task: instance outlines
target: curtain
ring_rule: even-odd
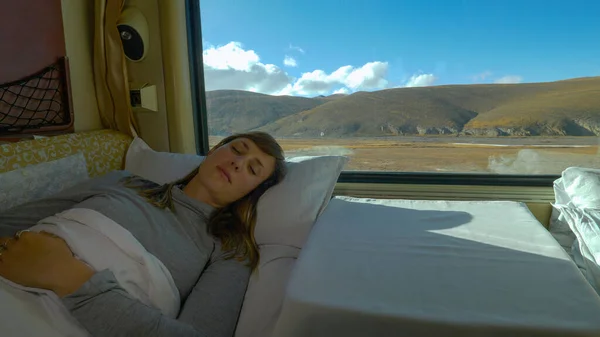
[[[117,23],[120,17],[124,4],[124,0],[95,0],[95,19],[94,23],[95,27],[93,57],[95,87],[101,121],[104,127],[119,131],[132,136],[137,136],[138,128],[130,103],[129,88],[125,56],[117,27]]]

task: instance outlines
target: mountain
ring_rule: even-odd
[[[562,136],[589,136],[600,135],[600,77],[594,77],[538,84],[539,90],[511,100],[486,111],[467,123],[464,128],[464,132],[468,134],[507,135],[528,136],[533,135]],[[525,88],[525,85],[517,85],[516,88]]]
[[[318,98],[309,98],[289,96],[273,96],[251,92],[234,90],[219,90],[206,92],[207,101],[208,121],[209,131],[211,135],[223,135],[255,129],[287,116],[314,108],[329,101],[328,97]]]
[[[334,95],[326,97],[306,98],[286,96],[273,96],[236,91],[209,92],[209,123],[212,135],[231,130],[241,131],[255,129],[266,131],[278,137],[336,137],[446,134],[450,135],[507,136],[566,135],[575,136],[600,135],[600,76],[552,82],[516,84],[454,85],[428,87],[388,89],[374,92],[359,92],[349,95]]]

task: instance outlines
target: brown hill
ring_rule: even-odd
[[[281,137],[319,137],[383,136],[408,134],[454,134],[495,136],[526,135],[600,135],[600,77],[594,77],[552,82],[518,84],[462,85],[391,89],[372,92],[358,92],[351,95],[312,98],[282,97],[254,94],[252,99],[234,101],[224,97],[217,101],[221,105],[226,105],[228,109],[220,108],[220,123],[234,123],[240,127],[249,126],[247,122],[236,122],[240,115],[243,121],[256,117],[254,125],[263,124],[257,128]],[[272,116],[277,116],[269,124],[264,123]]]
[[[527,136],[532,135],[553,135],[587,136],[600,135],[600,77],[595,77],[537,84],[541,90],[537,92],[532,92],[524,97],[516,97],[509,101],[492,109],[486,111],[467,123],[464,128],[466,134],[509,135]],[[519,88],[524,85],[508,85]]]
[[[235,90],[218,90],[206,92],[207,99],[208,121],[209,131],[211,135],[225,135],[233,133],[246,131],[254,129],[287,116],[313,108],[328,101],[327,97],[321,98],[310,98],[287,96],[273,96],[251,92]]]

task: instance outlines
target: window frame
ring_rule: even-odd
[[[514,175],[479,173],[458,173],[410,172],[376,171],[343,171],[338,179],[339,183],[403,184],[437,185],[488,186],[539,187],[552,187],[554,182],[561,175]],[[208,122],[206,100],[206,92],[203,63],[203,52],[201,22],[200,0],[186,0],[186,11],[188,50],[190,69],[190,77],[192,93],[192,99],[197,155],[206,155],[209,150]]]
[[[209,151],[208,128],[205,84],[203,62],[203,50],[201,24],[200,4],[200,0],[186,0],[186,19],[190,80],[192,103],[192,110],[195,133],[195,139],[196,153],[199,155],[206,155]]]
[[[552,187],[555,180],[561,177],[558,175],[511,175],[480,173],[459,173],[409,172],[377,171],[343,171],[338,180],[339,183],[361,183],[384,184],[437,185],[484,186],[502,186],[525,187]]]

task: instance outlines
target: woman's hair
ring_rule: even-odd
[[[258,247],[255,240],[254,233],[257,215],[257,206],[259,199],[268,189],[281,181],[286,173],[283,150],[273,137],[263,132],[247,132],[233,135],[225,138],[212,148],[214,150],[238,138],[246,138],[254,142],[260,150],[276,159],[274,171],[264,182],[240,199],[222,208],[215,209],[210,216],[208,224],[208,232],[221,241],[222,249],[229,253],[228,258],[237,257],[239,261],[247,260],[251,268],[255,269],[258,264],[259,258]],[[126,178],[125,185],[138,190],[138,194],[145,198],[148,202],[159,208],[168,208],[174,211],[172,196],[173,186],[186,185],[198,174],[199,166],[186,176],[176,181],[161,185],[145,182],[141,184],[133,182],[139,182],[139,178],[131,177]]]

